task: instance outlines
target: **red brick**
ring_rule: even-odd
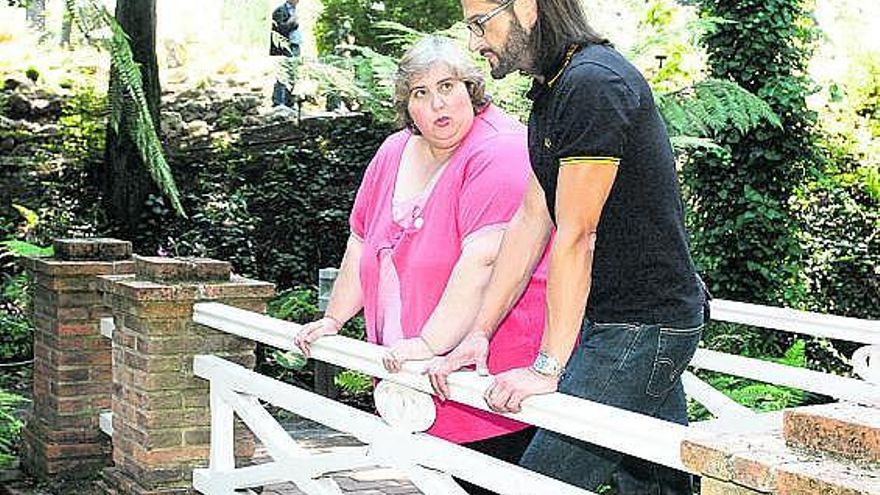
[[[88,321],[90,317],[89,309],[81,307],[58,307],[56,311],[57,319],[64,322],[79,321]]]
[[[810,495],[814,494],[831,495],[880,495],[880,474],[875,466],[862,466],[841,463],[829,458],[813,462],[804,462],[780,467],[777,477],[778,481],[775,493],[779,495]]]
[[[94,351],[92,352],[55,352],[52,356],[52,364],[59,366],[94,365],[112,365],[111,352],[107,351]]]
[[[123,326],[136,333],[151,336],[181,336],[185,334],[187,325],[187,320],[179,318],[173,319],[144,319],[131,315],[124,315],[122,327]]]
[[[836,454],[852,460],[879,463],[880,459],[880,409],[845,403],[837,403],[818,406],[812,406],[785,411],[784,420],[784,434],[787,444],[819,452]]]
[[[135,350],[142,355],[178,355],[184,352],[187,348],[188,337],[150,337],[142,336],[137,338],[136,343]]]
[[[130,306],[127,311],[133,315],[144,319],[155,318],[166,318],[173,317],[191,319],[192,311],[192,306],[191,302],[184,301],[174,302],[147,302]]]
[[[57,292],[55,297],[58,306],[65,307],[88,307],[103,304],[103,299],[101,294],[96,290],[90,290],[88,291],[67,291]]]
[[[67,383],[51,382],[49,388],[51,393],[61,397],[71,397],[90,396],[106,394],[109,397],[112,391],[111,383],[109,382],[91,382]]]
[[[37,276],[39,284],[51,289],[75,289],[82,290],[97,289],[98,285],[94,277],[100,275],[129,274],[134,272],[134,263],[130,261],[103,262],[97,261],[67,261],[45,258],[33,259],[32,271]]]
[[[206,282],[229,281],[231,273],[231,265],[227,262],[203,258],[166,258],[137,256],[135,259],[137,275],[139,279],[165,283],[170,282]]]
[[[124,260],[130,258],[132,254],[132,246],[130,242],[106,238],[89,238],[85,239],[56,239],[53,244],[55,257],[61,260],[81,260],[104,261],[113,261]]]
[[[145,449],[135,445],[132,452],[132,459],[142,465],[149,466],[172,466],[189,461],[200,461],[204,462],[208,458],[209,452],[209,446],[189,446],[172,448],[154,449]]]
[[[146,431],[155,428],[159,429],[178,428],[192,429],[193,427],[210,426],[210,415],[203,410],[197,409],[191,409],[189,410],[163,411],[146,411],[137,413],[137,420],[135,426]]]
[[[731,466],[729,454],[718,448],[708,445],[687,440],[682,442],[681,451],[681,455],[682,463],[690,469],[700,474],[721,480],[731,480]]]
[[[89,336],[100,335],[100,331],[96,323],[88,324],[65,324],[63,323],[57,326],[57,334],[60,336]]]
[[[701,481],[701,495],[758,495],[765,492],[758,492],[727,481],[716,480],[712,478],[704,477]]]

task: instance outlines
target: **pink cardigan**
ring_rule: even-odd
[[[368,341],[382,344],[380,337],[383,333],[377,326],[382,250],[390,250],[400,287],[400,328],[405,339],[417,336],[439,302],[469,235],[485,228],[506,225],[522,202],[527,184],[529,164],[525,126],[491,105],[477,115],[471,129],[456,150],[435,184],[420,213],[421,221],[397,224],[392,217],[392,198],[401,156],[407,141],[413,135],[406,129],[388,137],[371,162],[361,183],[350,218],[351,231],[364,241],[360,268]],[[490,344],[489,369],[493,374],[513,368],[530,365],[536,355],[543,332],[546,282],[546,252],[522,297],[498,329]],[[458,443],[466,443],[517,431],[528,425],[450,401],[442,403],[436,400],[437,418],[428,433]]]

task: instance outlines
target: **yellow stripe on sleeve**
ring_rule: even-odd
[[[594,165],[607,165],[618,166],[620,162],[620,158],[610,157],[596,157],[576,156],[574,157],[569,157],[561,158],[559,161],[560,166],[575,165],[585,165],[589,164]]]

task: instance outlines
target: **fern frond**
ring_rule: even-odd
[[[109,53],[111,58],[111,82],[108,94],[109,125],[118,134],[123,130],[132,139],[151,177],[163,194],[168,197],[175,211],[185,218],[186,214],[180,202],[180,195],[163,151],[148,105],[139,65],[134,59],[128,37],[113,15],[103,6],[92,0],[80,3],[75,0],[65,0],[65,8],[89,41],[97,45]],[[126,123],[123,129],[119,129],[122,122]]]
[[[682,151],[690,149],[698,149],[722,151],[723,148],[710,139],[690,136],[675,136],[670,138],[670,141],[673,147],[677,151]]]
[[[666,122],[671,136],[685,136],[709,138],[722,131],[732,127],[743,133],[748,132],[764,122],[780,127],[780,120],[765,101],[731,81],[715,79],[706,79],[690,87],[675,92],[657,95],[657,104],[661,114]]]

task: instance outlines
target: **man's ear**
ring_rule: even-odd
[[[538,11],[537,0],[518,0],[513,3],[514,14],[519,21],[521,26],[529,30],[533,28],[537,20]]]

